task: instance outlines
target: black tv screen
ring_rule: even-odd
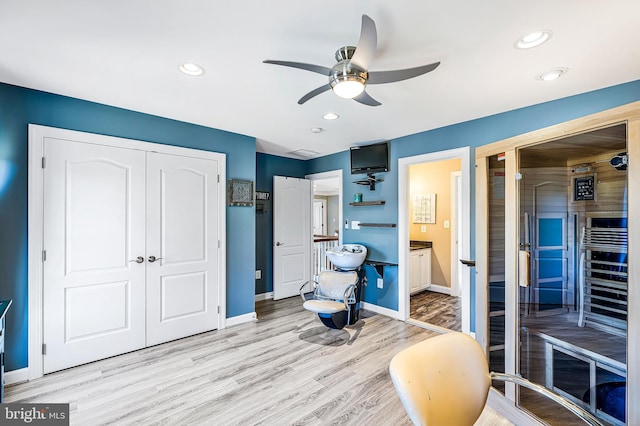
[[[357,174],[381,172],[387,172],[389,168],[388,142],[381,143],[363,146],[352,147],[350,148],[351,170],[351,174]]]

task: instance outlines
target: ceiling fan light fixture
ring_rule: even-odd
[[[366,80],[358,76],[354,75],[345,75],[340,77],[332,79],[331,83],[330,83],[334,93],[340,97],[347,99],[351,99],[357,96],[363,92],[365,88]]]
[[[544,43],[550,39],[553,33],[551,30],[538,30],[533,32],[532,32],[525,35],[520,38],[514,43],[514,47],[518,49],[529,49],[540,45]]]

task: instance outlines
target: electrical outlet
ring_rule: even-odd
[[[382,289],[383,289],[383,285],[384,283],[383,278],[377,278],[377,288]]]
[[[359,230],[360,228],[360,221],[352,221],[351,224],[351,228],[354,230]]]
[[[255,279],[261,279],[261,270],[256,270],[255,273]]]

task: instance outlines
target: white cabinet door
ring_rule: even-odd
[[[45,251],[43,298],[43,336],[47,351],[44,360],[44,373],[50,372],[141,348],[145,343],[145,264],[132,261],[145,254],[145,152],[65,140],[47,138],[43,144],[47,162],[44,171],[44,247]]]
[[[431,285],[431,249],[422,249],[418,250],[414,250],[410,252],[410,293],[418,292],[427,288]]]
[[[311,188],[309,180],[289,177],[274,176],[274,267],[273,288],[275,300],[297,295],[302,284],[310,280],[311,268],[312,231],[311,224]]]
[[[422,267],[421,262],[420,251],[414,251],[416,250],[410,252],[410,293],[415,293],[421,289],[422,273]]]
[[[420,250],[421,254],[420,269],[421,267],[421,289],[427,289],[431,284],[431,248]]]
[[[147,153],[147,346],[218,328],[218,255],[218,182],[218,161],[156,153]]]

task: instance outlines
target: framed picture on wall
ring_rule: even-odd
[[[436,224],[436,194],[419,194],[413,196],[413,223]]]
[[[228,206],[253,206],[254,201],[253,188],[253,182],[244,180],[230,179],[228,182]]]

